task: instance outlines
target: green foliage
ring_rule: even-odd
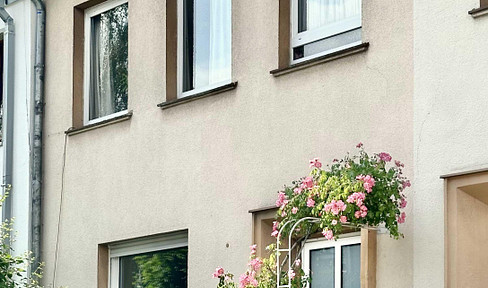
[[[32,269],[35,260],[30,251],[18,256],[13,256],[13,252],[11,245],[15,240],[12,235],[13,234],[12,227],[13,222],[8,220],[1,223],[0,230],[0,287],[5,288],[42,288],[39,281],[42,277],[42,264],[28,275],[29,269]],[[8,187],[5,196],[0,199],[0,208],[8,195]]]
[[[403,175],[402,170],[403,164],[397,161],[389,168],[386,164],[392,160],[388,153],[375,154],[371,158],[360,145],[359,155],[347,156],[341,160],[337,160],[326,170],[321,170],[321,164],[312,170],[308,179],[310,186],[304,185],[308,182],[306,177],[294,182],[292,186],[288,186],[280,193],[285,194],[277,216],[281,223],[277,228],[282,228],[285,222],[295,222],[305,217],[320,218],[318,222],[302,222],[297,228],[299,234],[311,234],[321,231],[331,231],[336,239],[343,231],[344,227],[362,227],[366,226],[375,227],[383,224],[392,237],[396,239],[404,236],[399,231],[399,223],[404,221],[405,214],[401,212],[402,203],[406,203],[406,197],[403,189],[411,184]],[[360,179],[365,176],[371,177],[373,185],[370,192],[365,189],[365,181]],[[344,204],[344,210],[332,212],[330,208],[335,203]],[[364,199],[357,204],[350,200],[354,193],[362,195]],[[281,237],[289,235],[292,224],[284,227]],[[309,199],[313,199],[314,205],[306,205]],[[365,213],[361,216],[361,207],[365,209]]]

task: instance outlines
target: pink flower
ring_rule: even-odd
[[[363,206],[360,207],[361,215],[359,215],[363,218],[367,216],[368,209],[367,207],[363,205]]]
[[[405,180],[407,181],[402,182],[403,189],[405,189],[407,187],[411,187],[411,184],[409,180]]]
[[[327,240],[331,240],[333,237],[333,233],[332,231],[328,229],[324,229],[322,232],[322,234]]]
[[[303,185],[304,183],[306,187],[310,189],[311,188],[314,186],[313,179],[313,178],[309,176],[307,177],[303,180]]]
[[[358,180],[363,181],[363,186],[365,190],[369,193],[373,192],[372,191],[372,187],[376,186],[375,185],[375,180],[372,176],[368,175],[364,176],[365,175],[360,175],[355,178]]]
[[[295,214],[297,214],[298,210],[298,208],[297,207],[293,207],[292,209],[292,213]]]
[[[401,223],[405,223],[406,213],[404,212],[402,212],[400,216],[398,218],[398,223],[403,224]]]
[[[256,253],[257,245],[255,244],[250,246],[251,251],[251,255],[255,255]]]
[[[361,211],[356,211],[354,215],[355,215],[355,218],[359,219],[361,216]]]
[[[337,223],[337,219],[336,221],[335,219],[331,221],[332,226],[333,225],[337,225],[338,221]]]
[[[296,259],[294,263],[294,264],[296,267],[300,267],[301,261],[300,259]]]
[[[280,231],[276,230],[272,232],[271,235],[271,236],[276,238],[277,237],[278,237],[279,232]]]
[[[274,229],[272,230],[277,230],[279,226],[279,222],[278,221],[274,221],[273,224],[272,228]]]
[[[322,163],[320,162],[318,158],[314,158],[314,159],[309,161],[310,165],[310,168],[314,167],[316,168],[320,168],[322,167]]]
[[[263,263],[263,261],[259,258],[256,258],[252,259],[249,263],[249,265],[253,270],[258,271],[261,267]]]
[[[404,167],[404,164],[397,160],[395,160],[395,165],[398,167]]]
[[[281,216],[281,217],[285,217],[287,215],[286,211],[282,211]]]
[[[221,267],[217,267],[215,271],[212,275],[213,278],[217,278],[221,277],[225,273],[223,268]]]
[[[345,216],[341,216],[340,219],[341,224],[342,223],[346,223],[347,221],[347,217]]]
[[[252,287],[257,287],[258,283],[256,279],[255,280],[256,272],[254,271],[250,271],[252,272],[247,272],[246,274],[242,274],[239,278],[240,288],[245,288],[249,285],[254,286]]]
[[[363,202],[365,198],[365,194],[362,192],[356,192],[352,194],[351,194],[346,201],[349,203],[354,203],[359,207],[363,205]]]
[[[294,279],[296,275],[296,274],[294,270],[289,270],[288,273],[288,277],[289,275],[290,279]]]
[[[391,155],[385,152],[382,152],[378,155],[380,159],[381,160],[385,162],[390,162],[392,159]]]
[[[345,210],[347,206],[342,200],[336,201],[337,200],[332,200],[328,205],[327,203],[324,207],[324,210],[327,212],[332,212],[333,215],[338,215],[341,211],[345,211]]]
[[[361,142],[359,142],[356,146],[356,148],[362,148],[363,147],[363,143]]]
[[[407,206],[407,202],[405,198],[402,197],[401,200],[400,204],[400,208],[402,208],[402,209],[406,207]]]
[[[278,195],[278,199],[276,201],[276,207],[280,207],[286,205],[288,202],[286,194],[283,192],[279,192]]]
[[[301,194],[301,193],[303,189],[302,187],[296,187],[298,188],[294,188],[294,193],[297,194]]]
[[[315,202],[312,198],[308,198],[307,203],[307,207],[310,207],[311,208],[315,206]]]

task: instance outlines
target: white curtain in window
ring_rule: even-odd
[[[194,70],[195,88],[199,88],[223,82],[230,81],[231,75],[231,0],[195,0],[195,52]]]
[[[359,16],[361,12],[361,0],[307,0],[307,30],[311,30],[319,27],[328,25],[333,23],[342,21],[352,17]]]
[[[91,72],[90,119],[93,119],[105,116],[113,113],[114,109],[114,93],[112,93],[113,81],[110,64],[110,55],[109,34],[108,27],[109,23],[102,17],[99,15],[92,18],[93,29],[92,33],[91,64]]]

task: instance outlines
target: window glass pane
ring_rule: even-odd
[[[342,279],[342,288],[360,288],[360,243],[355,245],[343,246],[342,249],[342,271],[341,275]]]
[[[361,12],[361,0],[298,0],[298,24],[299,32],[310,30],[324,26],[340,23],[342,21],[359,16]]]
[[[311,281],[310,288],[334,288],[335,278],[335,247],[325,249],[313,250],[310,253],[310,263]]]
[[[230,81],[231,77],[231,0],[184,0],[184,32],[184,36],[183,91],[195,89]],[[193,22],[189,17],[193,17]],[[189,40],[192,36],[194,40]],[[185,25],[188,26],[185,30]]]
[[[89,116],[90,120],[105,116],[122,111],[127,110],[128,94],[128,86],[127,82],[128,72],[128,4],[126,3],[91,18],[91,36],[90,83]]]
[[[120,267],[119,288],[140,288],[144,287],[151,288],[187,288],[187,261],[188,247],[180,248],[124,257],[120,257]]]

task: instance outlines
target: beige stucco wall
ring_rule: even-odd
[[[59,252],[56,284],[83,288],[96,286],[97,244],[185,228],[189,228],[189,287],[215,287],[217,282],[209,277],[216,266],[221,265],[238,275],[244,271],[252,235],[252,217],[247,210],[273,205],[276,191],[286,183],[308,173],[308,159],[317,156],[328,162],[352,149],[361,140],[371,152],[387,151],[407,165],[407,174],[412,176],[413,152],[413,10],[411,1],[364,1],[364,40],[372,44],[367,52],[276,78],[268,73],[277,67],[278,0],[251,1],[233,0],[233,79],[240,83],[236,90],[161,111],[156,105],[165,98],[165,0],[129,0],[129,105],[134,114],[131,120],[73,136],[67,138],[64,192],[59,238]],[[64,131],[71,126],[73,6],[84,1],[78,0],[47,0],[48,16],[47,20],[45,156],[43,255],[46,264],[44,284],[52,284],[58,214],[62,179]],[[412,217],[402,229],[407,237],[396,242],[385,235],[380,235],[378,241],[378,287],[412,287],[413,243]]]
[[[444,218],[444,181],[438,176],[455,172],[484,168],[488,168],[488,155],[486,151],[488,120],[486,109],[488,105],[488,87],[487,82],[488,58],[484,56],[488,41],[488,16],[475,19],[468,15],[468,10],[479,7],[480,1],[436,0],[429,1],[418,0],[414,2],[414,64],[414,76],[415,170],[415,191],[414,270],[414,287],[445,287]]]

